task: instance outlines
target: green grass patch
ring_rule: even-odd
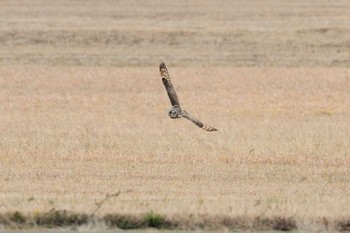
[[[13,212],[15,213],[10,214],[9,220],[13,222],[18,225],[20,224],[24,224],[26,221],[26,220],[25,216],[21,213],[17,211]]]
[[[159,214],[152,212],[154,211],[149,211],[144,217],[144,222],[147,227],[159,228],[163,228],[165,221],[165,217]]]
[[[86,214],[71,213],[65,210],[52,210],[46,213],[36,213],[33,220],[36,225],[50,228],[57,227],[63,227],[67,226],[70,227],[74,227],[82,225],[87,224],[90,217]]]
[[[144,227],[144,225],[141,219],[137,217],[129,215],[113,214],[107,214],[102,219],[108,227],[112,228],[127,229],[135,229]]]

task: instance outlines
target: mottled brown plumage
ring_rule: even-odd
[[[164,62],[161,62],[160,67],[160,76],[161,74],[163,84],[166,90],[172,105],[173,106],[178,105],[176,106],[180,107],[179,101],[175,90],[171,82],[171,80],[166,66]]]
[[[161,62],[160,67],[160,73],[162,80],[164,86],[166,90],[170,100],[172,106],[169,110],[168,114],[170,118],[174,119],[183,117],[184,118],[189,120],[199,127],[207,131],[217,131],[217,129],[207,125],[203,123],[199,120],[191,116],[186,111],[181,109],[180,105],[175,89],[172,84],[171,81],[167,68],[164,62]]]

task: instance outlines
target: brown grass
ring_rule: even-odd
[[[163,219],[161,227],[205,228],[210,227],[237,229],[294,229],[349,230],[350,162],[350,71],[347,67],[349,63],[350,18],[348,1],[223,1],[127,1],[18,1],[0,0],[0,224],[12,227],[34,225],[84,224],[99,221],[111,227],[130,222],[140,227],[157,225],[158,215]],[[167,117],[169,102],[159,76],[158,65],[161,59],[167,63],[182,105],[190,114],[219,129],[219,133],[207,133],[185,120],[172,120]]]
[[[349,55],[350,49],[350,16],[349,12],[350,2],[345,0],[330,1],[324,0],[305,1],[301,0],[290,1],[268,0],[235,1],[227,0],[214,1],[206,0],[197,0],[189,2],[185,0],[171,1],[150,0],[142,2],[138,1],[110,1],[79,0],[73,2],[69,0],[56,1],[36,0],[27,1],[1,0],[0,17],[0,65],[36,64],[43,65],[98,66],[153,66],[163,59],[174,65],[183,66],[201,65],[242,66],[330,66],[347,67],[350,63]]]
[[[300,227],[320,224],[324,227],[324,217],[329,224],[348,218],[350,163],[350,120],[349,71],[345,69],[236,68],[169,68],[184,108],[197,117],[219,129],[218,133],[207,133],[185,120],[172,120],[167,117],[169,102],[161,82],[157,68],[55,68],[26,67],[11,68],[0,68],[0,122],[0,156],[1,164],[0,185],[2,189],[0,194],[1,212],[20,210],[25,213],[36,212],[46,212],[53,208],[90,214],[97,208],[95,202],[103,199],[105,195],[122,191],[118,197],[111,198],[95,213],[98,217],[110,213],[138,215],[152,210],[171,218],[190,216],[214,216],[232,218],[293,218]]]

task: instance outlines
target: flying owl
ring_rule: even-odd
[[[217,131],[217,129],[207,125],[203,123],[199,120],[195,118],[190,115],[184,110],[181,107],[175,90],[171,82],[171,80],[166,66],[164,62],[161,62],[160,67],[160,73],[162,80],[164,86],[166,90],[170,100],[172,106],[169,110],[168,113],[169,117],[173,119],[180,118],[182,117],[191,121],[196,125],[201,128],[207,131]]]

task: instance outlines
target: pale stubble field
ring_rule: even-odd
[[[122,192],[118,197],[111,198],[96,214],[116,213],[139,214],[152,210],[172,218],[203,214],[234,217],[269,217],[273,216],[292,217],[302,224],[326,218],[330,221],[346,217],[349,204],[350,153],[349,148],[350,125],[349,118],[349,73],[348,69],[244,68],[169,68],[184,108],[197,117],[218,128],[219,132],[207,133],[185,120],[172,120],[167,116],[168,100],[160,79],[157,67],[151,68],[40,68],[24,67],[17,69],[0,67],[1,85],[1,195],[1,211],[45,212],[53,208],[92,214],[96,207],[95,201],[103,200],[106,194]]]
[[[307,4],[296,1],[292,7],[278,1],[270,1],[260,6],[258,2],[244,3],[223,1],[224,7],[206,3],[193,2],[193,9],[181,1],[167,7],[155,1],[134,7],[135,3],[104,1],[96,8],[92,1],[70,3],[66,1],[55,2],[54,9],[40,1],[23,4],[18,1],[1,1],[0,13],[2,17],[0,35],[1,44],[0,65],[0,223],[6,226],[15,227],[33,223],[40,225],[38,215],[62,210],[106,219],[107,214],[120,214],[116,218],[136,219],[152,211],[163,216],[171,226],[208,228],[225,227],[236,229],[303,229],[348,230],[350,197],[350,71],[346,66],[347,62],[349,29],[346,2]],[[172,120],[166,115],[170,104],[160,79],[158,65],[162,59],[166,63],[184,109],[204,122],[217,128],[218,132],[206,133],[185,119]],[[100,205],[106,196],[121,192],[118,196],[108,198]],[[18,210],[27,220],[14,215]]]

